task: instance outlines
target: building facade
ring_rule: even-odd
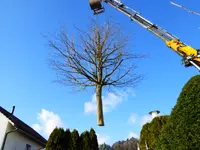
[[[14,112],[14,106],[11,113],[6,110],[0,106],[0,146],[1,150],[41,150],[45,148],[46,142],[47,142],[45,138],[44,138],[38,133],[33,129],[18,118],[13,114]]]

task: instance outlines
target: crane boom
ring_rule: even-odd
[[[179,55],[183,58],[182,60],[185,67],[193,66],[197,68],[200,72],[200,58],[199,51],[185,44],[179,40],[176,36],[171,34],[157,25],[152,23],[148,20],[141,16],[140,13],[133,9],[128,7],[119,0],[103,0],[104,2],[113,7],[127,16],[133,21],[134,21],[152,33],[165,42],[167,46],[173,50]],[[94,14],[98,14],[104,12],[104,9],[101,4],[102,0],[90,0],[90,4],[91,8],[94,12]]]
[[[154,34],[162,40],[166,42],[167,41],[173,40],[177,40],[177,38],[173,35],[169,33],[163,29],[147,20],[148,19],[143,18],[138,12],[132,9],[133,10],[128,10],[128,7],[123,4],[123,7],[120,7],[118,3],[114,1],[105,0],[106,3],[120,11],[129,17],[129,18],[137,23]]]

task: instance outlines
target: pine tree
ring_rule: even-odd
[[[89,132],[87,131],[86,131],[82,133],[80,138],[81,140],[81,145],[80,149],[83,150],[90,150],[90,145],[91,145]]]
[[[65,132],[64,137],[64,141],[63,141],[65,146],[65,150],[71,150],[72,148],[72,142],[71,133],[69,129],[68,128]]]
[[[65,131],[64,133],[64,129],[60,128],[58,128],[56,127],[51,134],[46,145],[46,150],[65,150],[64,146],[62,141],[63,141]]]
[[[78,131],[75,129],[71,132],[72,144],[72,150],[80,150],[80,140]]]
[[[91,150],[98,150],[98,143],[97,136],[93,128],[91,128],[90,131],[89,135],[90,134]]]

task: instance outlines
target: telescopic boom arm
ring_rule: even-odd
[[[193,66],[197,68],[200,72],[200,59],[199,50],[195,49],[190,46],[187,45],[182,42],[175,36],[169,33],[168,32],[157,25],[154,24],[149,21],[141,16],[140,13],[131,8],[130,8],[124,4],[119,0],[103,0],[104,2],[113,7],[127,16],[133,21],[134,21],[146,29],[151,32],[166,43],[167,46],[173,50],[182,57],[183,65],[184,63],[185,67]],[[95,15],[104,12],[104,8],[102,6],[102,0],[90,0],[90,5],[92,10],[93,10]]]

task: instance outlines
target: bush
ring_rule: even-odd
[[[146,150],[146,146],[151,150],[155,149],[157,141],[158,141],[158,138],[161,133],[162,130],[168,119],[168,116],[157,116],[159,117],[155,117],[151,122],[144,125],[141,131],[140,140],[140,149],[142,150]]]
[[[158,116],[160,117],[155,117],[152,121],[150,125],[149,132],[149,149],[155,149],[157,141],[158,141],[159,136],[161,133],[163,128],[166,124],[168,119],[168,116]]]
[[[144,124],[140,133],[140,149],[142,150],[146,150],[146,144],[149,148],[149,129],[150,123],[146,123],[145,126]]]
[[[200,75],[199,75],[192,77],[183,88],[181,93],[173,110],[172,111],[168,121],[161,134],[156,148],[158,150],[199,150],[200,148],[200,95]]]

